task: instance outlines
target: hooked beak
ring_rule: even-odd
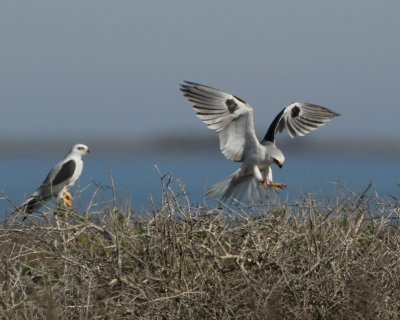
[[[280,168],[284,167],[283,166],[283,164],[278,161],[279,160],[274,159],[274,163]]]
[[[87,153],[90,153],[90,149],[87,149]]]

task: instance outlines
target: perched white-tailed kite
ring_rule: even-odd
[[[186,98],[192,103],[197,115],[208,127],[218,133],[220,142],[220,149],[227,159],[242,163],[242,167],[226,179],[216,184],[206,194],[210,196],[219,196],[223,202],[232,197],[239,200],[245,195],[252,199],[259,186],[264,188],[273,187],[277,190],[286,186],[282,183],[273,182],[271,166],[273,162],[281,168],[285,160],[283,153],[275,146],[275,134],[286,129],[290,137],[302,136],[323,125],[334,117],[339,116],[339,114],[328,109],[314,104],[298,102],[293,103],[286,107],[275,117],[261,143],[257,138],[254,127],[253,118],[253,110],[250,105],[238,97],[211,87],[186,81],[180,88]]]
[[[83,144],[75,144],[64,159],[55,165],[55,167],[50,171],[40,187],[16,210],[16,212],[29,214],[34,212],[37,210],[47,201],[54,198],[59,200],[63,199],[64,205],[68,206],[72,206],[72,195],[67,190],[72,186],[73,186],[82,173],[83,165],[82,156],[83,156],[90,152],[88,147]]]

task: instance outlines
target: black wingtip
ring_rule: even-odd
[[[201,84],[194,82],[186,80],[184,80],[184,83],[191,86],[201,85]]]
[[[195,85],[195,84],[186,80],[184,80],[182,84],[181,82],[179,85],[179,87],[180,85],[179,90],[185,93],[187,93],[191,86]]]
[[[183,80],[183,83],[180,84],[180,87],[183,88],[187,88],[193,86],[199,85],[198,83],[190,82],[192,81]]]
[[[216,88],[203,84],[195,82],[184,80],[182,84],[180,84],[181,88],[201,87],[207,88],[219,91],[223,91],[221,90]]]

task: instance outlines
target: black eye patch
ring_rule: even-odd
[[[78,147],[78,150],[84,150],[84,147]]]

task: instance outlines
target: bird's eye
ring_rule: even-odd
[[[78,147],[78,150],[84,150],[84,147],[80,147],[82,146]]]

